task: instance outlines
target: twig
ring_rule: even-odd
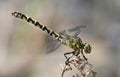
[[[78,71],[80,73],[78,73],[72,76],[75,77],[96,77],[96,75],[97,73],[92,70],[92,65],[86,60],[79,57],[81,56],[74,56],[72,57],[71,57],[67,63],[68,64],[65,63],[64,69],[63,69],[61,77],[64,77],[65,72],[73,69],[74,66]],[[73,66],[72,67],[72,65],[73,65]]]

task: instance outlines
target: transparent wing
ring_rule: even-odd
[[[61,35],[65,36],[66,37],[70,35],[68,34],[74,35],[72,36],[76,37],[80,34],[81,30],[85,28],[86,26],[87,25],[82,25],[80,26],[76,26],[67,30],[65,30],[59,33]]]
[[[46,51],[47,55],[48,54],[55,51],[56,50],[61,46],[61,43],[56,40],[50,38],[50,39],[47,40]]]

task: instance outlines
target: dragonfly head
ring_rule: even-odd
[[[91,52],[92,46],[91,48],[90,44],[86,43],[84,45],[84,49],[85,53],[91,53]]]

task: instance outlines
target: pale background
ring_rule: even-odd
[[[65,59],[63,55],[66,52],[73,51],[70,48],[63,45],[58,49],[54,52],[48,55],[45,54],[45,50],[44,48],[47,44],[46,39],[50,37],[49,36],[40,30],[25,22],[21,20],[15,18],[11,16],[11,13],[15,11],[21,12],[37,20],[41,23],[54,30],[57,32],[64,30],[73,26],[76,26],[84,24],[87,25],[86,29],[82,32],[80,36],[84,42],[87,42],[91,44],[92,48],[92,53],[88,55],[86,55],[88,59],[89,62],[93,65],[93,69],[98,73],[96,77],[120,77],[120,23],[120,0],[0,0],[0,77],[60,77],[61,73],[61,69],[59,64],[63,64]]]

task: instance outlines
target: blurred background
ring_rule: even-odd
[[[70,48],[63,45],[54,52],[50,54],[45,54],[45,49],[44,47],[50,42],[46,40],[50,38],[46,33],[45,33],[37,28],[33,27],[32,25],[25,22],[23,20],[17,19],[11,16],[11,12],[17,11],[25,14],[40,22],[40,23],[45,25],[53,30],[57,32],[59,32],[68,28],[80,25],[87,25],[87,27],[81,32],[80,36],[84,43],[85,42],[90,43],[92,47],[92,53],[85,56],[87,57],[89,62],[93,65],[93,69],[97,72],[97,77],[120,77],[120,8],[120,0],[0,0],[0,24],[1,22],[0,29],[0,77],[49,77],[47,76],[54,77],[61,76],[61,69],[60,64],[64,63],[65,59],[63,55],[66,52],[73,51]]]

